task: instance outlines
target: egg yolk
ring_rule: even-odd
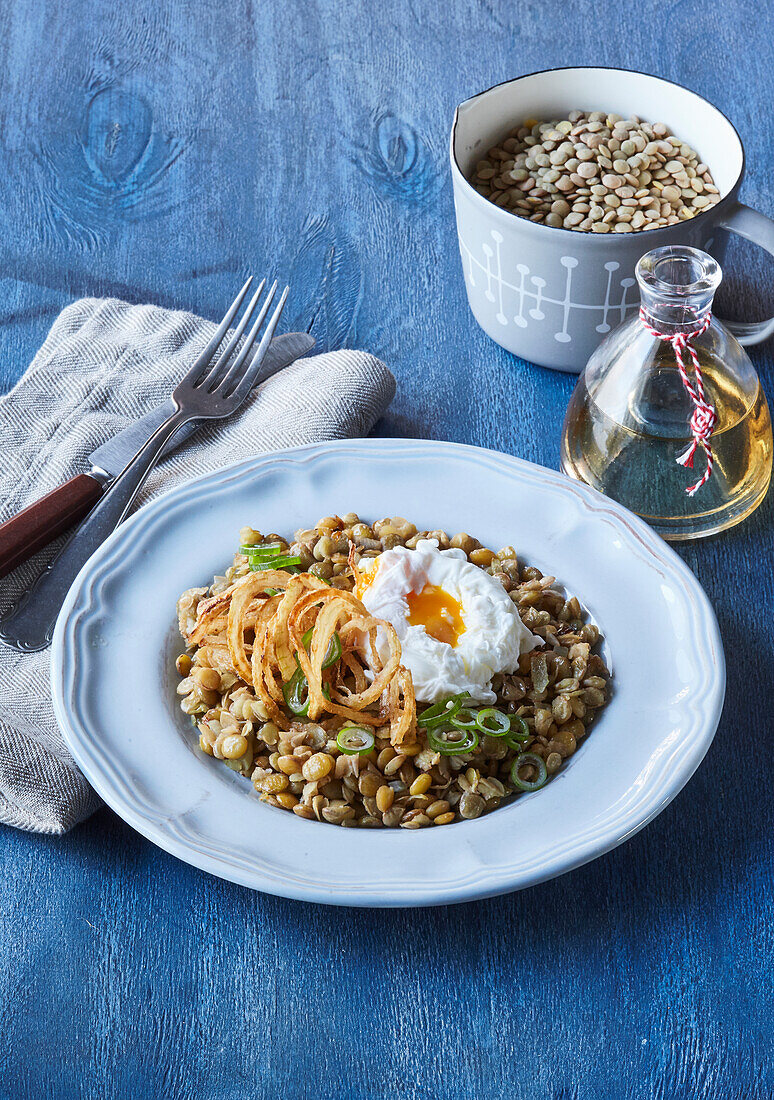
[[[375,571],[369,574],[360,572],[358,576],[357,575],[354,593],[357,599],[362,600],[365,593],[371,585],[374,579]]]
[[[441,588],[433,585],[427,585],[418,593],[412,592],[407,595],[409,610],[408,623],[421,626],[429,636],[440,642],[456,647],[460,636],[466,629],[462,616],[460,603]]]

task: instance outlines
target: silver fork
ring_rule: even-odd
[[[183,425],[192,420],[224,418],[235,412],[250,393],[282,312],[289,290],[285,288],[269,319],[254,355],[248,358],[275,296],[277,283],[270,288],[236,357],[231,361],[263,295],[265,284],[264,279],[250,301],[243,316],[221,355],[215,359],[216,353],[252,284],[252,276],[244,285],[210,342],[171,395],[177,409],[148,439],[40,577],[0,621],[0,640],[21,650],[32,651],[44,648],[50,641],[58,614],[71,585],[84,563],[126,516],[146,478],[168,441]]]

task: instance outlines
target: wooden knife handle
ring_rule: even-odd
[[[4,576],[85,516],[102,495],[104,486],[96,479],[84,473],[71,479],[5,522],[0,527],[0,577]]]

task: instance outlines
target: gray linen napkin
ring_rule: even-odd
[[[86,456],[108,438],[166,398],[216,327],[195,315],[111,300],[83,299],[64,309],[22,380],[0,402],[0,521],[5,519],[71,477],[87,469]],[[203,426],[193,439],[158,464],[144,487],[139,504],[192,477],[255,453],[326,440],[366,435],[393,398],[395,378],[379,360],[362,352],[343,350],[300,360],[261,386],[235,418]],[[99,801],[69,755],[55,721],[49,692],[49,651],[25,655],[0,644],[0,822],[28,830],[56,834],[67,831],[97,808]],[[0,582],[0,611],[5,610],[53,555],[53,546]]]

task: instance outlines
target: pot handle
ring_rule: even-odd
[[[717,225],[722,228],[734,233],[763,248],[774,257],[774,220],[750,207],[737,202]],[[774,317],[767,320],[755,322],[732,322],[724,321],[725,326],[731,331],[741,344],[747,346],[759,343],[774,334]]]

